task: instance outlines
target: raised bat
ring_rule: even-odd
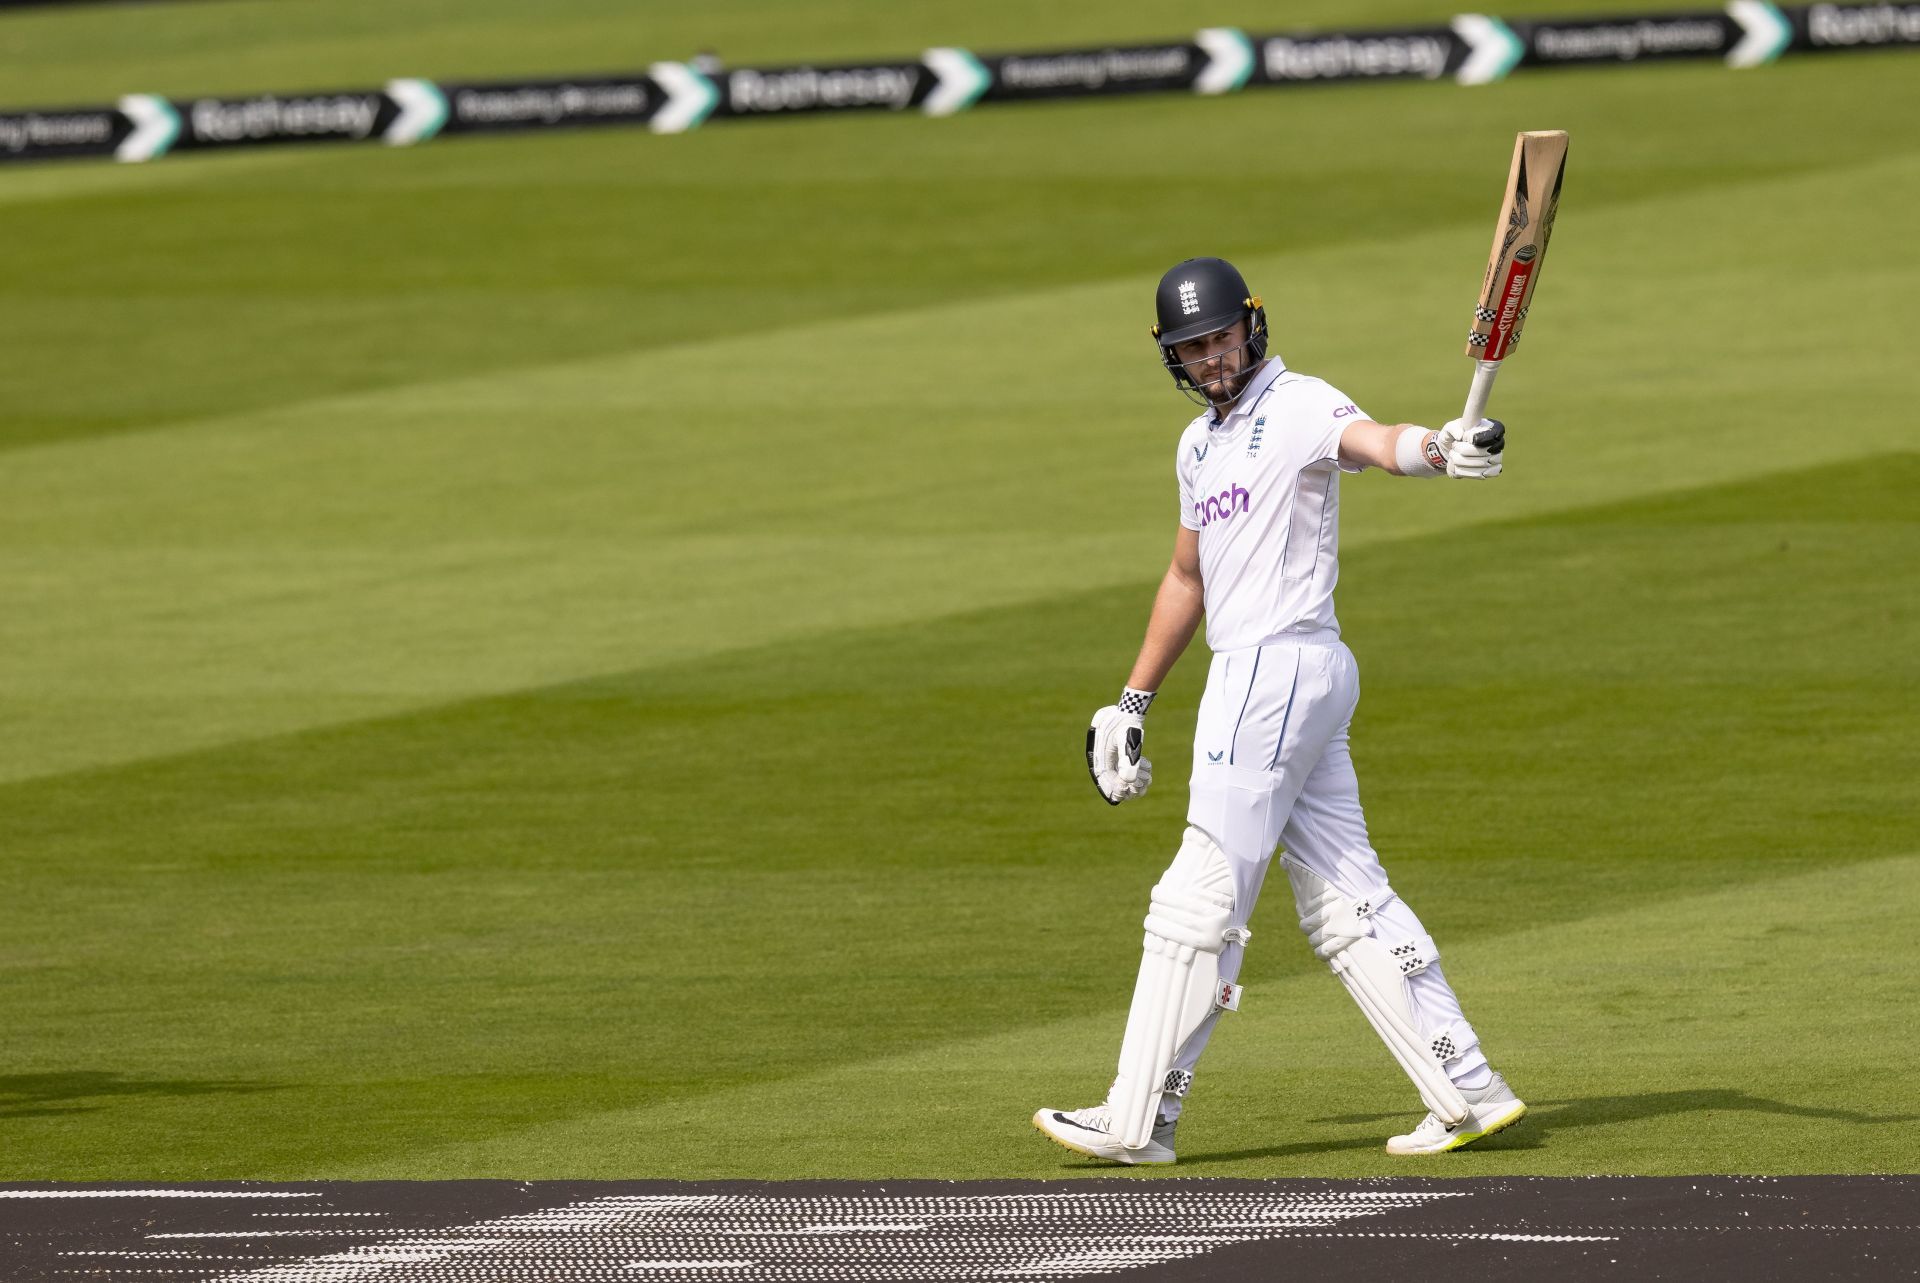
[[[1504,200],[1496,226],[1490,258],[1465,353],[1477,362],[1462,418],[1471,426],[1484,415],[1494,380],[1503,362],[1518,343],[1543,263],[1557,212],[1569,140],[1567,131],[1525,131],[1517,134]]]

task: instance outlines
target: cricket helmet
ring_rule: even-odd
[[[1225,330],[1243,318],[1248,318],[1248,336],[1242,347],[1243,360],[1233,379],[1248,375],[1265,357],[1269,333],[1261,298],[1252,294],[1242,274],[1231,263],[1216,257],[1198,257],[1179,262],[1162,277],[1156,293],[1156,322],[1152,329],[1164,365],[1183,394],[1203,406],[1211,403],[1206,387],[1198,384],[1174,353],[1174,345]]]

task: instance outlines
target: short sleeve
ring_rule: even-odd
[[[1176,474],[1179,497],[1179,510],[1178,517],[1181,525],[1190,530],[1200,530],[1200,524],[1196,516],[1193,495],[1193,482],[1187,470],[1188,453],[1184,435],[1176,449]]]
[[[1298,415],[1303,428],[1302,439],[1306,453],[1301,460],[1302,469],[1324,462],[1339,463],[1339,448],[1341,435],[1347,426],[1368,417],[1346,394],[1326,383],[1316,380],[1302,390]]]

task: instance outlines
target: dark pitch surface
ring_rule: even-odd
[[[253,1283],[457,1283],[673,1279],[739,1281],[1125,1277],[1144,1280],[1244,1280],[1262,1278],[1580,1279],[1595,1278],[1883,1279],[1920,1276],[1920,1177],[1658,1178],[1601,1177],[1351,1181],[1091,1180],[1068,1182],[363,1182],[0,1186],[0,1260],[6,1280],[249,1280]]]

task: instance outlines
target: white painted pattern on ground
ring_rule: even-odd
[[[24,1253],[8,1260],[6,1283],[162,1278],[204,1283],[574,1283],[639,1279],[827,1281],[1104,1278],[1143,1267],[1170,1278],[1189,1271],[1277,1276],[1345,1261],[1356,1271],[1395,1277],[1415,1250],[1434,1283],[1488,1283],[1485,1262],[1504,1261],[1511,1279],[1589,1272],[1601,1263],[1676,1277],[1709,1277],[1734,1254],[1781,1265],[1780,1277],[1881,1277],[1885,1261],[1914,1259],[1912,1245],[1886,1236],[1914,1234],[1915,1177],[1747,1178],[1549,1178],[1371,1181],[1362,1190],[1331,1183],[1119,1182],[1098,1186],[971,1186],[951,1183],[661,1186],[487,1182],[308,1186],[325,1210],[364,1215],[372,1202],[400,1221],[315,1223],[233,1240],[217,1229],[264,1214],[246,1206],[172,1201],[162,1189],[149,1204],[17,1203],[0,1239]]]
[[[1189,1258],[1221,1245],[1276,1238],[1469,1195],[1434,1191],[1173,1191],[1147,1189],[1049,1194],[901,1196],[662,1195],[608,1196],[443,1230],[357,1228],[153,1234],[148,1238],[369,1238],[368,1244],[297,1259],[263,1252],[260,1268],[217,1276],[217,1283],[344,1283],[377,1275],[384,1283],[567,1280],[571,1283],[661,1275],[757,1280],[869,1281],[1084,1277]]]

